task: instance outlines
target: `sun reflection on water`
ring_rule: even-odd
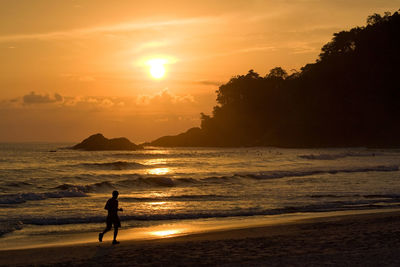
[[[181,230],[175,229],[172,229],[168,230],[158,231],[150,232],[151,235],[153,235],[161,237],[170,237],[177,234],[181,232]]]
[[[162,205],[166,204],[165,200],[164,202],[151,202],[148,204],[153,205]]]
[[[157,175],[164,175],[170,172],[170,169],[168,168],[156,168],[155,169],[151,169],[147,172],[150,174]]]
[[[156,159],[152,159],[146,160],[144,161],[144,165],[153,165],[166,164],[167,162],[167,160],[163,158],[160,158]]]

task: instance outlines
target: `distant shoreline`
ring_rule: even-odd
[[[242,145],[230,146],[226,145],[214,146],[199,145],[197,146],[193,145],[189,146],[177,145],[156,145],[151,142],[145,142],[141,143],[136,143],[140,150],[147,150],[163,148],[197,148],[239,148],[264,148],[291,149],[330,149],[351,148],[355,149],[359,148],[374,149],[400,149],[400,145],[372,145],[368,144],[362,145],[351,145],[323,146],[293,146],[279,145],[281,146],[273,145]],[[50,145],[56,146],[51,148],[57,150],[73,150],[73,146],[77,145],[79,143],[76,141],[22,141],[18,142],[16,141],[10,142],[4,141],[0,141],[0,145],[30,144],[35,145],[39,144]],[[129,148],[127,149],[111,149],[87,150],[90,151],[136,151]],[[62,147],[58,146],[62,144]]]

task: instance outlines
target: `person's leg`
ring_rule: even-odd
[[[114,238],[112,243],[114,244],[118,244],[120,243],[116,240],[118,233],[118,228],[121,227],[121,224],[118,216],[117,215],[114,219],[113,223],[114,225]]]
[[[107,220],[107,225],[103,232],[99,233],[98,240],[99,238],[99,242],[102,242],[103,237],[105,233],[111,230],[112,225],[110,224],[108,218]]]
[[[112,228],[107,226],[102,233],[103,235],[107,232],[111,230],[111,229]]]
[[[107,232],[111,230],[113,224],[112,223],[112,218],[109,217],[111,216],[107,216],[106,221],[106,227],[102,233],[103,235]]]
[[[118,227],[114,227],[114,239],[113,239],[115,242],[118,234]]]

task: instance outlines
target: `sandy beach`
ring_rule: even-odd
[[[400,262],[400,211],[350,215],[344,215],[302,220],[275,225],[218,231],[214,231],[198,234],[151,240],[135,240],[125,241],[118,245],[112,246],[110,240],[102,243],[90,243],[77,245],[3,251],[0,252],[0,265],[6,266],[42,265],[77,266],[200,266],[206,265],[231,266],[322,266],[398,266]]]

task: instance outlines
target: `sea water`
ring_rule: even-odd
[[[157,226],[165,223],[215,219],[256,218],[261,215],[278,216],[301,213],[394,208],[400,207],[400,150],[392,149],[345,148],[323,149],[286,149],[265,147],[243,148],[158,148],[150,147],[136,151],[102,151],[90,152],[64,149],[72,144],[59,144],[30,143],[26,144],[0,144],[0,242],[14,238],[29,239],[29,237],[84,233],[103,230],[106,213],[104,206],[114,189],[120,191],[119,204],[124,210],[120,215],[124,229]]]

